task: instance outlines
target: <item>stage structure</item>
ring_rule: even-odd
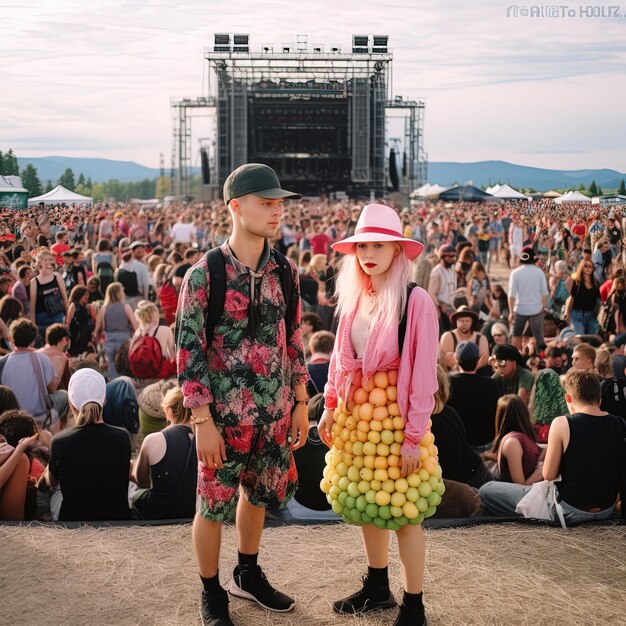
[[[195,114],[213,115],[215,138],[202,146],[203,182],[217,196],[229,172],[245,162],[264,162],[276,170],[283,185],[306,195],[343,194],[353,197],[381,196],[391,191],[388,122],[391,117],[404,117],[403,153],[398,155],[401,165],[393,175],[396,189],[408,193],[427,181],[427,160],[423,145],[424,100],[404,100],[391,94],[392,72],[392,54],[388,51],[388,36],[354,35],[351,52],[342,52],[340,46],[309,45],[305,36],[298,36],[295,45],[264,45],[259,52],[251,52],[248,35],[216,34],[213,47],[204,52],[209,66],[209,96],[200,98],[171,100],[174,120],[172,165],[173,187],[177,196],[188,196],[192,157],[191,119]]]

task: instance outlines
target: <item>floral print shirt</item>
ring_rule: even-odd
[[[267,247],[256,272],[242,265],[232,251],[227,240],[220,248],[225,258],[226,284],[224,311],[215,328],[212,344],[207,347],[206,332],[210,275],[205,256],[187,271],[181,288],[176,323],[178,380],[184,397],[184,406],[190,408],[207,404],[216,423],[227,427],[247,425],[258,426],[275,422],[290,414],[293,406],[294,386],[306,383],[308,379],[300,327],[300,294],[297,267],[290,261],[295,288],[292,295],[298,302],[290,333],[286,328],[286,306],[280,279],[280,270],[273,253]],[[250,335],[248,314],[251,294],[256,308],[258,321],[254,340]]]

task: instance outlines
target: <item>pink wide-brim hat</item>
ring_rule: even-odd
[[[364,207],[359,217],[356,227],[354,236],[332,244],[332,249],[342,254],[355,253],[355,244],[365,242],[381,242],[394,241],[402,244],[406,257],[411,260],[416,258],[422,251],[424,247],[420,242],[403,237],[402,225],[399,217],[394,210],[387,206],[378,204],[372,204]]]

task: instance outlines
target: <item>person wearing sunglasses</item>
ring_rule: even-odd
[[[528,405],[532,388],[534,384],[534,377],[531,371],[526,368],[525,361],[517,348],[510,344],[501,344],[494,347],[490,362],[494,370],[493,378],[497,383],[501,396],[508,394],[516,394],[520,396],[527,406]]]

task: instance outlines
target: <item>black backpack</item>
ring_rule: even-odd
[[[136,272],[123,269],[117,269],[117,281],[123,285],[126,297],[134,297],[139,296],[138,283]]]
[[[206,325],[206,333],[207,347],[212,344],[215,328],[223,314],[226,292],[226,267],[225,258],[219,246],[208,251],[205,256],[210,278],[210,286],[208,304],[208,313]],[[274,257],[279,267],[281,287],[286,304],[286,313],[285,320],[287,335],[287,343],[290,339],[292,324],[295,317],[297,305],[294,296],[295,292],[291,267],[286,257],[276,249],[273,250]]]

